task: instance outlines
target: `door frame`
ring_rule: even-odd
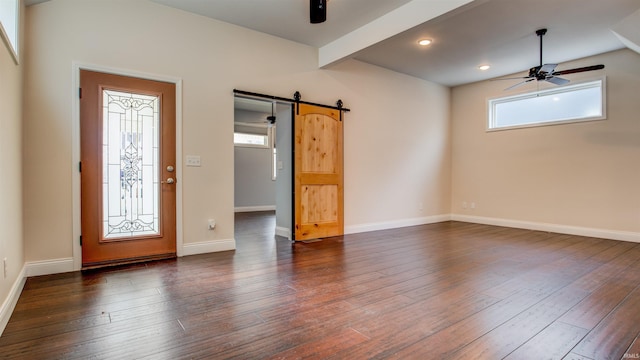
[[[176,252],[178,257],[183,256],[183,234],[182,175],[182,79],[173,77],[99,65],[73,61],[72,66],[72,132],[71,136],[72,142],[72,160],[71,164],[72,180],[72,239],[73,271],[82,270],[82,249],[80,244],[81,228],[80,183],[81,179],[79,170],[80,154],[80,101],[79,97],[80,77],[80,70],[86,70],[140,78],[157,81],[173,83],[176,87],[176,177],[177,181],[176,190]]]
[[[296,120],[296,116],[298,112],[298,106],[302,104],[324,108],[333,109],[339,111],[340,121],[343,121],[345,112],[350,112],[350,109],[342,107],[343,103],[340,99],[336,102],[336,106],[333,106],[305,101],[300,101],[300,93],[296,91],[293,99],[258,93],[234,89],[234,97],[243,97],[262,99],[267,99],[273,101],[277,101],[286,102],[291,104],[291,188],[291,222],[289,232],[289,238],[294,244],[297,240],[295,236],[296,215],[295,210],[296,206],[295,197],[295,153],[296,139],[295,135],[296,131],[295,126]],[[344,225],[344,218],[342,220],[342,233],[345,234]],[[343,157],[342,162],[344,177],[344,159]],[[344,146],[343,144],[342,155],[344,157]],[[344,216],[344,206],[342,211]],[[342,184],[344,187],[344,178]],[[344,132],[342,136],[344,140]]]
[[[284,101],[273,99],[262,98],[258,97],[244,96],[240,94],[234,94],[233,99],[239,98],[262,102],[266,102],[275,103],[276,107],[276,114],[278,119],[276,124],[288,121],[290,128],[290,133],[286,140],[290,148],[289,154],[291,157],[290,161],[284,164],[284,170],[287,170],[291,172],[291,176],[286,180],[290,182],[287,191],[286,196],[290,197],[290,201],[283,210],[287,210],[291,214],[289,226],[287,227],[279,227],[276,219],[276,222],[274,231],[275,235],[284,237],[289,240],[293,239],[294,232],[292,231],[294,222],[293,195],[293,141],[294,137],[293,134],[294,112],[295,104],[288,101]],[[277,110],[278,105],[287,106],[289,107],[289,113],[288,118],[282,119],[278,116],[279,112]],[[282,195],[278,190],[278,186],[276,183],[276,215],[280,208],[277,201],[278,195]],[[234,188],[236,183],[235,170],[235,156],[234,159]],[[284,175],[278,174],[278,178],[282,179]],[[235,213],[235,199],[234,201],[234,215]],[[276,128],[276,134],[278,134],[277,126]],[[278,172],[283,169],[278,169],[276,171]],[[234,114],[234,124],[236,119]],[[274,137],[272,141],[277,141]],[[234,112],[236,109],[234,104]],[[280,132],[280,134],[284,134],[284,132]],[[235,143],[234,145],[234,153],[235,151]],[[280,158],[281,154],[277,156]]]

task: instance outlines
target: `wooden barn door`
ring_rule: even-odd
[[[304,104],[295,104],[300,108],[296,111],[295,120],[295,130],[294,151],[295,155],[294,170],[294,200],[295,222],[295,241],[306,240],[342,235],[344,231],[343,190],[343,125],[339,110]]]

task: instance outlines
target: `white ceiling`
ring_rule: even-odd
[[[273,102],[269,100],[265,100],[253,98],[247,98],[235,96],[234,99],[234,109],[261,113],[266,114],[265,117],[270,114],[272,110],[272,106]]]
[[[544,63],[559,63],[622,48],[623,44],[609,29],[640,8],[640,0],[475,0],[470,3],[354,53],[349,57],[448,86],[454,86],[523,71],[539,63],[539,46],[535,30],[545,27],[550,29],[544,40]],[[411,0],[329,0],[327,20],[324,24],[309,24],[309,2],[305,0],[218,0],[214,1],[192,0],[151,0],[156,2],[312,46],[321,48],[384,15],[411,2]],[[432,38],[434,42],[427,48],[419,48],[415,42],[422,37]],[[481,64],[490,64],[493,68],[483,73],[476,68]],[[447,1],[427,0],[412,0],[418,2],[442,3]]]
[[[366,24],[411,0],[329,0],[328,7],[327,21],[320,24],[309,24],[309,0],[151,0],[151,1],[262,32],[286,39],[316,47],[320,47]]]
[[[377,44],[356,54],[357,59],[431,81],[450,86],[473,82],[523,71],[539,64],[539,39],[534,32],[539,28],[549,28],[543,40],[543,63],[560,63],[623,48],[624,44],[609,29],[640,8],[640,0],[490,0],[464,11],[452,15],[446,14]],[[426,49],[418,49],[414,42],[421,37],[433,38],[434,43]],[[484,73],[476,68],[482,64],[490,64],[492,68]],[[567,69],[561,65],[556,70]]]
[[[327,48],[343,47],[344,52],[335,58],[349,57],[448,86],[454,86],[524,71],[539,63],[539,43],[534,31],[542,27],[550,29],[544,39],[544,63],[560,63],[557,70],[564,70],[562,63],[625,47],[610,29],[640,9],[640,0],[328,0],[327,22],[320,24],[309,24],[309,0],[150,0],[155,2],[319,48],[320,59]],[[426,48],[420,48],[415,42],[422,37],[433,38],[433,44]],[[493,66],[483,73],[476,68],[483,63]],[[47,0],[25,0],[28,6]],[[329,64],[334,60],[325,61],[319,59],[320,65]],[[432,14],[422,14],[433,9]]]

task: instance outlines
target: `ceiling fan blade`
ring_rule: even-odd
[[[489,81],[509,80],[525,79],[529,79],[532,77],[528,76],[524,76],[522,77],[516,77],[502,78],[498,78],[490,79]]]
[[[599,70],[604,68],[605,66],[601,64],[600,65],[596,65],[590,66],[571,69],[565,70],[557,71],[552,74],[556,75],[563,75],[576,73],[588,71]]]
[[[558,65],[559,64],[544,64],[538,71],[539,74],[551,74]]]
[[[558,85],[563,85],[569,83],[570,81],[566,79],[554,76],[550,76],[545,79],[545,81]]]
[[[534,80],[536,79],[534,78],[532,78],[524,81],[511,86],[503,90],[506,91],[511,90]]]

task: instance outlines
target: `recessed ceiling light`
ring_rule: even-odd
[[[482,71],[485,71],[489,69],[490,67],[490,65],[482,65],[478,66],[478,69]]]
[[[418,44],[422,46],[426,46],[431,44],[432,42],[432,40],[430,39],[422,39],[418,41]]]

